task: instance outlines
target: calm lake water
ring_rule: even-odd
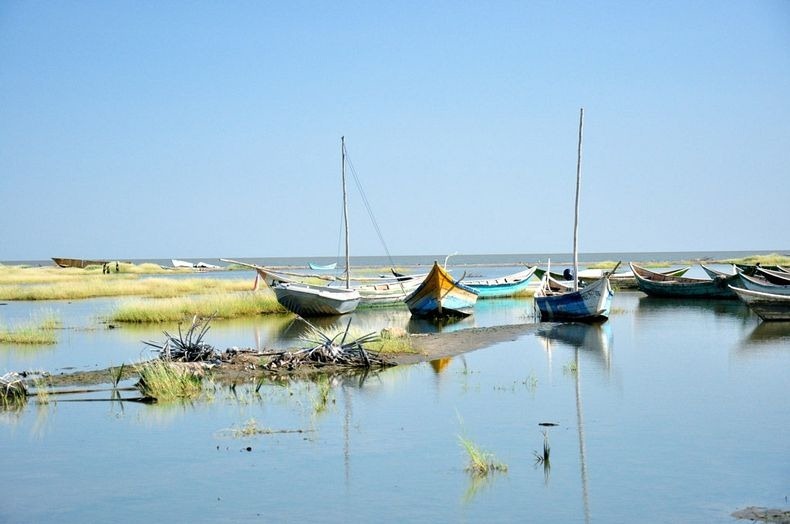
[[[330,378],[328,403],[321,403],[320,382],[239,384],[234,391],[218,385],[210,387],[206,399],[185,405],[147,405],[93,402],[30,403],[20,412],[0,412],[0,447],[3,457],[0,522],[183,521],[204,522],[317,521],[511,522],[516,521],[591,522],[735,522],[730,513],[746,506],[786,507],[790,489],[790,412],[786,383],[790,362],[790,323],[763,323],[738,301],[672,301],[651,299],[634,290],[615,293],[612,318],[604,325],[541,324],[536,333],[440,362],[398,367],[365,377]],[[66,327],[57,346],[31,349],[0,347],[0,371],[28,369],[102,368],[151,356],[140,340],[162,340],[162,326],[109,329],[100,320],[116,303],[104,299],[72,302],[10,303],[0,307],[1,320],[25,319],[40,308],[56,310]],[[215,323],[206,338],[217,347],[286,347],[304,330],[284,316]],[[532,322],[532,300],[480,301],[473,317],[443,329]],[[441,329],[433,325],[412,323],[405,308],[357,311],[351,324],[364,333],[397,324],[415,332]],[[462,435],[507,464],[509,470],[478,480],[465,470],[468,460],[458,441]],[[545,429],[551,448],[550,470],[536,464],[534,452],[542,450]],[[250,420],[273,433],[246,437],[237,434]]]

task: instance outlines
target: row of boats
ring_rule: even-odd
[[[647,269],[631,263],[631,268],[639,289],[650,296],[677,298],[740,299],[763,320],[790,320],[790,269],[780,266],[769,267],[753,266],[733,266],[732,272],[723,272],[701,264],[702,269],[707,273],[709,279],[692,278],[681,275],[669,276],[653,272]]]
[[[617,266],[609,271],[593,270],[579,271],[579,278],[567,280],[568,275],[561,275],[536,267],[529,267],[504,277],[485,279],[454,278],[445,267],[435,262],[428,273],[408,275],[394,272],[391,276],[347,279],[347,286],[337,285],[342,279],[329,275],[280,272],[266,267],[228,259],[222,260],[249,267],[257,271],[256,279],[263,280],[274,292],[280,304],[290,311],[305,317],[348,314],[360,306],[383,306],[405,303],[413,316],[424,318],[457,317],[470,315],[478,299],[534,295],[535,309],[541,321],[603,321],[608,318],[614,293],[613,285],[619,288],[634,287],[651,296],[687,299],[740,299],[765,320],[790,320],[790,271],[780,267],[771,269],[758,266],[733,267],[731,274],[700,264],[710,278],[694,278],[685,276],[689,266],[658,273],[631,262],[629,271],[617,272]],[[327,284],[316,284],[320,279],[327,280]]]

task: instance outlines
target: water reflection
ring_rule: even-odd
[[[536,333],[546,350],[551,353],[555,342],[575,349],[581,349],[596,357],[606,370],[610,369],[611,363],[611,352],[613,345],[613,337],[610,323],[596,324],[574,323],[559,323],[555,324],[541,324]]]
[[[750,310],[740,300],[714,299],[684,299],[644,296],[639,298],[636,316],[652,316],[658,314],[672,314],[688,312],[712,313],[718,316],[728,316],[746,319],[750,317]]]
[[[790,345],[790,321],[774,322],[766,322],[760,321],[743,339],[738,347],[737,353],[742,356],[764,355],[765,352],[782,353],[786,353]]]

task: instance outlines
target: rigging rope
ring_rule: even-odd
[[[355,167],[354,167],[346,148],[345,150],[346,160],[351,172],[356,185],[362,198],[363,203],[365,207],[385,252],[391,266],[395,265],[391,255],[384,239],[382,233],[373,213],[372,209],[357,174]]]

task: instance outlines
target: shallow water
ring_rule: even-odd
[[[29,403],[23,411],[0,413],[0,435],[5,493],[0,500],[0,521],[231,521],[389,521],[732,522],[731,512],[749,505],[786,508],[790,475],[790,444],[785,435],[790,419],[785,383],[790,363],[790,323],[762,323],[737,301],[676,302],[648,298],[638,292],[617,292],[611,320],[599,327],[544,323],[536,334],[439,362],[393,368],[366,378],[335,378],[324,410],[315,383],[248,385],[212,390],[209,399],[185,405],[148,405],[95,402]],[[162,327],[107,329],[94,321],[110,305],[99,300],[56,304],[69,329],[56,348],[20,352],[11,348],[0,351],[0,370],[104,367],[140,358],[143,339],[160,340]],[[216,323],[207,337],[214,346],[268,347],[288,345],[304,330],[287,317]],[[441,329],[528,322],[532,306],[531,300],[481,301],[473,317]],[[509,471],[478,480],[466,471],[467,459],[458,438],[466,437],[507,465]],[[356,312],[352,325],[364,332],[388,323],[415,331],[439,328],[411,323],[407,311],[383,309]],[[238,437],[231,433],[253,418],[260,427],[301,432]],[[535,464],[534,452],[543,449],[542,421],[559,424],[546,428],[551,448],[551,469]],[[25,315],[26,304],[8,304],[1,313]]]

